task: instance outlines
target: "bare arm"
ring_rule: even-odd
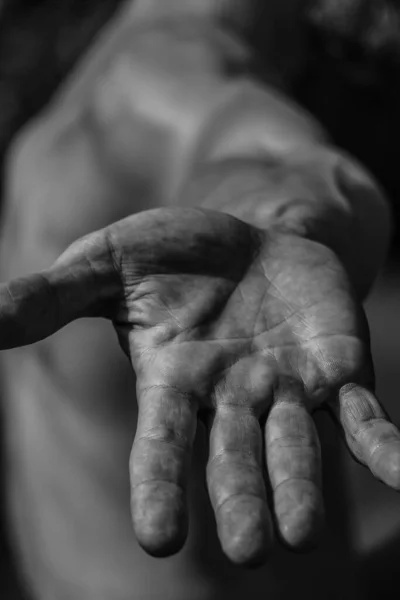
[[[206,474],[223,550],[237,563],[261,561],[271,542],[271,525],[262,471],[266,464],[274,494],[273,509],[281,537],[292,547],[301,548],[313,541],[322,517],[320,453],[310,413],[324,405],[334,409],[353,454],[391,487],[399,488],[399,435],[373,393],[373,379],[366,321],[347,278],[349,273],[361,297],[366,293],[376,269],[368,247],[377,227],[376,253],[380,259],[388,236],[385,205],[375,191],[368,202],[355,203],[351,193],[338,193],[342,156],[330,147],[316,123],[257,77],[247,58],[253,54],[232,32],[205,18],[136,24],[135,32],[88,83],[83,66],[76,91],[84,99],[91,90],[91,117],[112,159],[129,175],[141,150],[133,133],[137,124],[169,133],[161,203],[173,208],[142,212],[76,242],[48,271],[1,286],[2,348],[35,342],[82,316],[106,316],[112,320],[138,377],[139,422],[131,459],[132,513],[138,540],[149,552],[160,555],[177,551],[186,535],[185,495],[188,464],[198,413],[206,414],[210,425],[210,460]],[[207,205],[215,210],[182,209],[179,205]],[[143,171],[152,165],[152,151],[148,155],[142,162]],[[349,229],[353,238],[345,245],[342,232]],[[234,213],[243,220],[233,219],[220,211]],[[347,266],[346,274],[336,252]]]
[[[223,25],[216,20],[190,16],[181,18],[143,20],[128,51],[109,68],[106,78],[99,78],[95,115],[100,130],[107,132],[113,152],[127,154],[127,140],[117,133],[125,130],[120,123],[141,119],[169,133],[171,141],[162,204],[201,205],[231,213],[251,223],[286,230],[316,240],[333,248],[343,262],[361,298],[365,297],[385,256],[390,231],[388,207],[376,182],[355,160],[331,145],[323,130],[306,111],[292,102],[283,88],[290,87],[290,82],[276,76],[276,64],[257,55],[257,48],[244,41],[233,27]],[[262,58],[266,64],[261,72],[254,67]],[[110,106],[114,107],[111,119]]]

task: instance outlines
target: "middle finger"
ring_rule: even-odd
[[[207,481],[212,505],[215,512],[219,537],[225,554],[236,564],[261,564],[264,560],[273,540],[272,520],[268,506],[262,468],[262,435],[257,416],[248,407],[221,404],[216,409],[210,434],[210,454],[207,469]]]
[[[321,526],[323,511],[321,484],[321,460],[318,436],[314,422],[305,405],[302,391],[290,387],[279,392],[267,420],[265,434],[268,471],[273,492],[275,513],[278,528],[285,542],[293,548],[305,547],[312,543]]]

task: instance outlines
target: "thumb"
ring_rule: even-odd
[[[121,288],[120,279],[112,258],[106,230],[101,230],[78,240],[69,247],[50,268],[44,271],[0,284],[0,350],[12,348],[33,343],[48,337],[69,323],[81,317],[111,316],[113,306],[118,298]]]

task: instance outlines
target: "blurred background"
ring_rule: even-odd
[[[383,187],[393,207],[395,233],[388,261],[366,305],[371,331],[379,395],[396,424],[400,425],[400,227],[400,171],[398,165],[398,151],[400,127],[400,8],[396,1],[380,0],[316,0],[312,2],[296,2],[303,51],[301,65],[291,71],[286,85],[296,99],[322,122],[336,143],[355,155],[371,170]],[[120,4],[119,0],[0,0],[0,162],[4,157],[9,143],[18,130],[44,106],[102,26],[108,21]],[[400,557],[400,497],[373,479],[366,471],[345,455],[344,459],[346,476],[346,503],[349,540],[357,566],[366,582],[365,598],[394,598],[394,588],[400,588],[400,571],[397,567]],[[3,523],[0,533],[0,597],[9,600],[16,598],[15,585],[12,578],[13,569]],[[262,34],[255,28],[246,34],[262,45]],[[325,451],[328,461],[336,461],[335,456],[329,456],[329,444]]]

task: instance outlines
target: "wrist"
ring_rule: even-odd
[[[201,206],[230,214],[257,227],[308,238],[331,248],[343,263],[360,298],[365,298],[385,257],[390,237],[390,214],[388,206],[375,181],[354,161],[339,151],[315,144],[298,148],[275,159],[231,159],[205,163],[196,169],[183,192],[181,203]]]

